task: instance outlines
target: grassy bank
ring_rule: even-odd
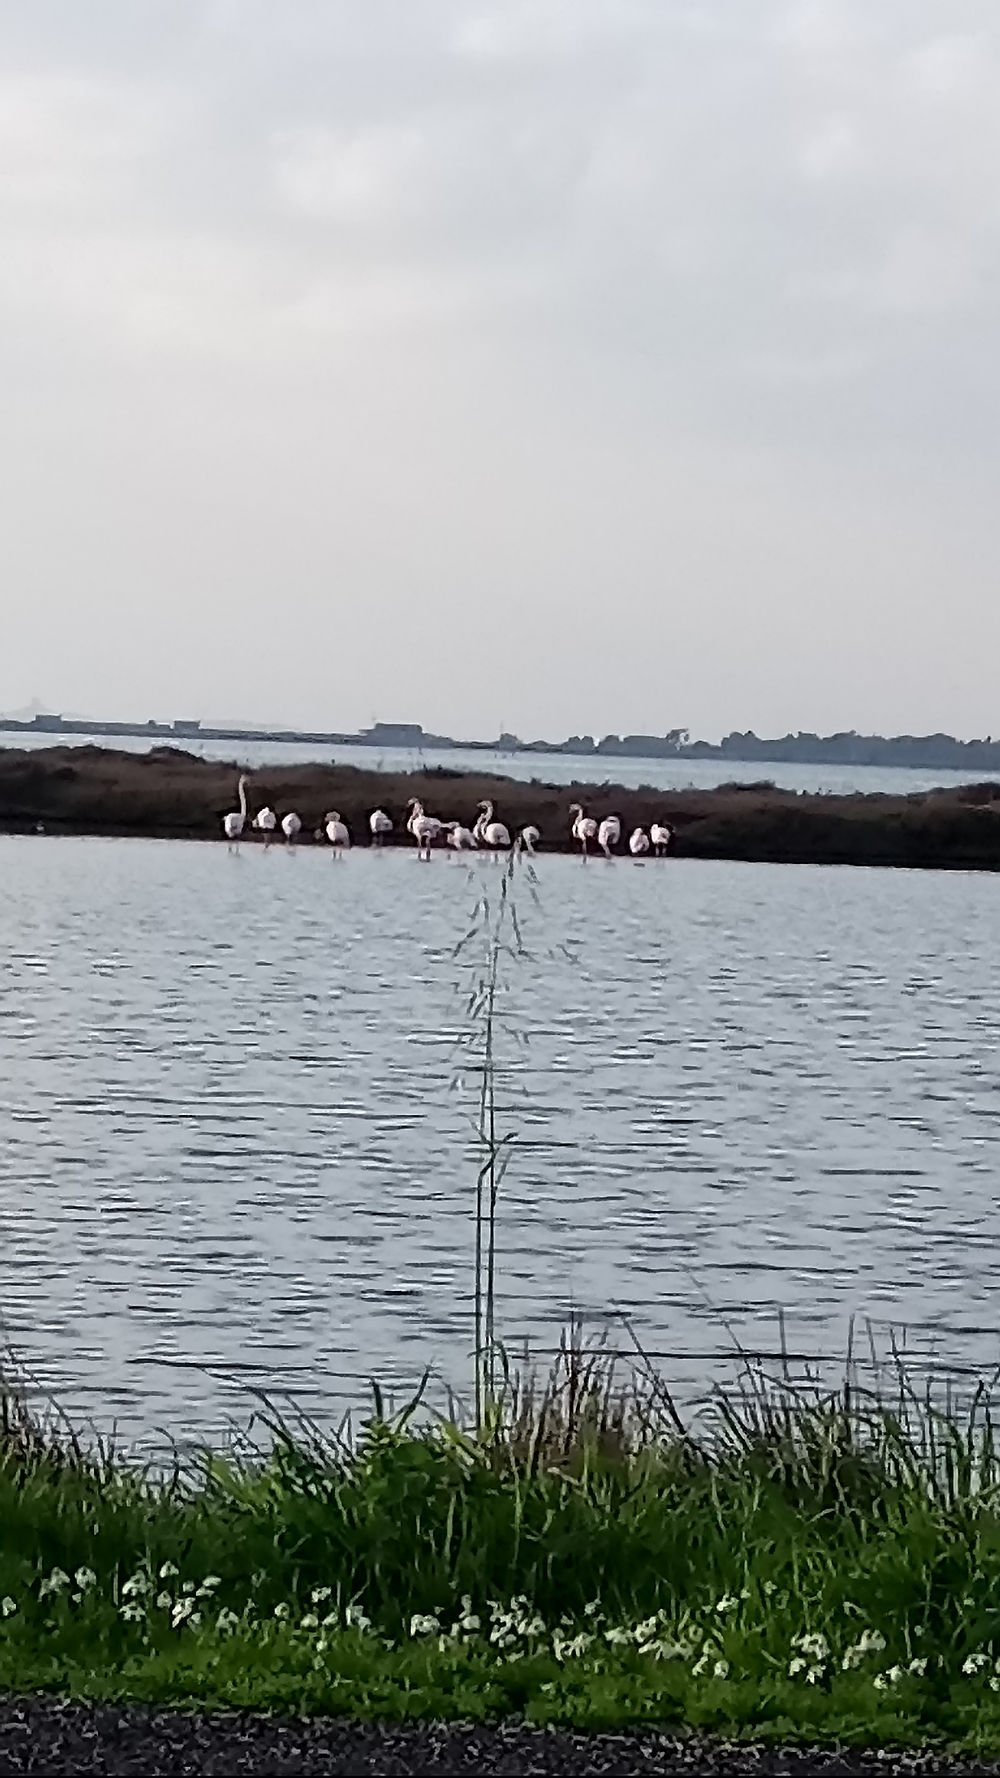
[[[402,774],[309,764],[256,770],[249,791],[252,811],[267,803],[281,813],[294,809],[304,821],[301,844],[311,844],[327,810],[338,810],[358,843],[368,843],[368,815],[380,806],[396,823],[390,843],[411,845],[405,826],[407,799],[417,796],[432,814],[473,824],[480,799],[492,799],[498,816],[514,831],[532,823],[540,829],[542,852],[571,850],[568,809],[581,800],[592,816],[619,815],[625,840],[632,828],[666,820],[676,829],[670,856],[768,861],[946,868],[1000,869],[1000,785],[987,784],[906,795],[816,795],[776,789],[772,784],[730,785],[708,790],[661,791],[602,783],[558,785],[466,774],[445,768]],[[236,806],[236,769],[165,747],[143,755],[93,747],[0,751],[0,830],[31,833],[41,826],[48,833],[220,839],[222,816]]]
[[[545,1392],[504,1401],[477,1436],[450,1422],[373,1419],[353,1447],[281,1431],[268,1454],[239,1464],[207,1456],[191,1470],[160,1479],[53,1444],[11,1403],[0,1470],[0,1684],[6,1690],[52,1690],[77,1697],[199,1702],[388,1717],[518,1717],[565,1724],[681,1723],[734,1736],[951,1744],[984,1753],[1000,1750],[1000,1530],[992,1433],[978,1410],[960,1423],[904,1399],[891,1409],[852,1392],[806,1401],[790,1383],[745,1394],[702,1436],[683,1427],[661,1382],[647,1374],[618,1392],[605,1364],[571,1349]]]

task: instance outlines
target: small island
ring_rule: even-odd
[[[531,823],[540,831],[540,853],[573,851],[568,810],[577,801],[599,820],[615,813],[622,821],[622,852],[631,829],[665,821],[675,830],[669,858],[718,858],[744,861],[1000,870],[1000,784],[989,782],[908,794],[826,794],[785,790],[766,782],[677,791],[582,781],[560,785],[432,767],[400,774],[349,766],[309,763],[259,768],[249,779],[250,811],[267,804],[278,811],[295,810],[302,819],[301,843],[313,843],[328,810],[337,809],[357,844],[368,844],[370,812],[381,807],[394,821],[389,844],[412,845],[405,827],[407,801],[415,797],[443,820],[473,821],[479,801],[489,798],[513,833]],[[8,832],[221,840],[223,816],[236,807],[237,765],[204,760],[174,746],[159,746],[142,755],[92,745],[0,750],[0,830]]]

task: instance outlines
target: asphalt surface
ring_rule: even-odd
[[[69,1705],[43,1698],[0,1701],[0,1774],[29,1773],[60,1775],[92,1774],[162,1776],[209,1774],[227,1778],[264,1774],[380,1774],[386,1778],[414,1774],[580,1775],[637,1774],[774,1775],[937,1774],[1000,1772],[999,1766],[942,1760],[937,1755],[731,1746],[665,1734],[583,1735],[506,1726],[372,1725],[329,1719],[296,1720],[248,1714],[147,1710],[135,1707]]]

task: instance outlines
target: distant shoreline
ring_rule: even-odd
[[[563,741],[525,740],[507,733],[494,740],[465,740],[426,732],[417,724],[379,724],[358,733],[209,726],[194,721],[152,722],[106,722],[41,715],[29,720],[0,718],[0,742],[5,735],[43,737],[53,746],[65,737],[96,737],[103,741],[140,738],[155,744],[188,747],[200,741],[320,747],[327,749],[346,746],[431,753],[469,752],[506,756],[567,756],[584,760],[709,760],[766,766],[784,764],[961,771],[1000,772],[1000,742],[989,737],[964,741],[951,735],[889,736],[842,733],[826,736],[801,734],[764,738],[749,731],[731,734],[718,743],[686,739],[687,731],[673,730],[664,735],[572,736]]]
[[[407,799],[417,796],[439,818],[473,824],[480,799],[489,798],[512,833],[531,823],[541,831],[540,852],[571,852],[569,806],[579,799],[598,820],[614,812],[622,821],[621,853],[626,858],[629,831],[666,820],[676,831],[669,858],[714,858],[757,862],[845,864],[915,868],[1000,870],[1000,785],[986,783],[902,795],[881,793],[836,795],[778,789],[768,784],[726,785],[711,789],[656,790],[601,783],[547,784],[431,766],[405,773],[371,771],[355,766],[303,763],[259,768],[250,774],[250,811],[269,803],[279,815],[294,809],[303,820],[302,844],[312,844],[327,812],[335,809],[348,824],[355,845],[368,845],[370,811],[382,807],[394,821],[390,845],[413,845],[405,828]],[[0,750],[0,830],[7,832],[221,840],[223,815],[236,807],[236,769],[169,746],[138,754],[95,746]]]

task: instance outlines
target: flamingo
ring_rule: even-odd
[[[674,836],[674,830],[666,823],[657,824],[653,823],[650,829],[650,836],[655,856],[660,857],[664,856],[671,843]]]
[[[611,848],[618,845],[621,833],[621,822],[619,817],[612,815],[601,821],[598,831],[598,841],[607,859],[611,859]]]
[[[302,823],[298,814],[293,811],[285,815],[280,823],[287,844],[292,845],[301,831]]]
[[[576,803],[570,806],[569,814],[573,819],[571,829],[571,838],[581,844],[583,858],[586,859],[588,842],[594,839],[597,833],[597,823],[595,819],[585,815],[580,804]]]
[[[477,842],[494,849],[510,848],[511,840],[509,831],[503,823],[493,821],[494,805],[489,801],[484,801],[479,804],[480,814],[473,830]]]
[[[333,811],[326,815],[324,821],[326,838],[334,849],[334,857],[344,850],[349,848],[351,843],[349,830],[346,824],[341,820],[339,812]]]
[[[252,824],[263,834],[265,847],[269,845],[277,825],[277,818],[273,809],[265,805],[258,812]]]
[[[448,845],[452,848],[459,851],[476,849],[478,845],[476,834],[471,830],[458,822],[447,823],[448,829]]]
[[[650,839],[644,829],[636,828],[629,837],[629,849],[632,856],[638,859],[647,853],[650,848]]]
[[[248,810],[246,792],[248,778],[245,774],[240,776],[238,783],[239,810],[225,814],[222,825],[225,836],[231,847],[239,841],[243,833],[246,822]]]
[[[532,824],[522,829],[518,837],[518,846],[520,850],[526,852],[530,855],[534,855],[535,849],[540,839],[539,829]]]
[[[407,827],[418,843],[418,858],[430,859],[432,845],[439,837],[444,825],[438,818],[426,815],[422,805],[417,798],[412,798],[407,805],[411,812],[407,822]]]
[[[385,836],[392,832],[393,824],[389,816],[382,809],[377,809],[370,815],[369,824],[373,845],[380,846],[384,843]]]

